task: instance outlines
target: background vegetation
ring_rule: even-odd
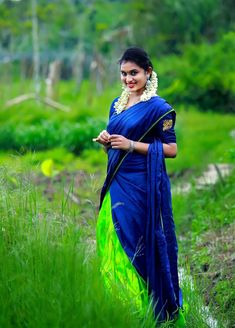
[[[234,222],[235,104],[235,14],[232,0],[164,0],[160,1],[108,0],[66,0],[54,1],[36,0],[26,1],[0,0],[0,7],[0,229],[0,287],[2,298],[1,302],[0,327],[76,327],[153,327],[154,323],[148,313],[143,321],[139,319],[131,302],[124,304],[113,294],[107,293],[100,278],[95,250],[95,228],[100,192],[106,169],[106,156],[102,149],[91,141],[106,125],[110,103],[120,92],[119,75],[117,61],[124,49],[132,45],[143,46],[150,54],[159,77],[159,94],[173,104],[177,112],[176,129],[179,153],[176,159],[166,161],[172,184],[174,213],[180,249],[179,256],[180,268],[184,273],[181,279],[185,302],[189,306],[186,314],[187,328],[215,327],[209,316],[216,318],[218,328],[230,328],[234,326],[234,244]],[[228,164],[231,174],[225,178],[220,171],[217,184],[198,189],[197,179],[209,164]],[[166,323],[163,327],[173,327],[173,323]],[[190,183],[190,192],[183,189]]]

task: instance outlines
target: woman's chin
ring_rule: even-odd
[[[136,93],[139,94],[137,93],[142,93],[142,88],[137,87],[129,88],[128,86],[127,90],[131,93]]]

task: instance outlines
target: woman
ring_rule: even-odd
[[[177,262],[177,247],[171,205],[170,185],[165,166],[164,157],[174,158],[177,153],[177,147],[174,129],[175,117],[175,112],[165,100],[156,95],[158,81],[151,62],[146,52],[142,49],[134,47],[126,50],[119,62],[120,64],[121,79],[124,89],[120,97],[115,99],[111,106],[107,130],[102,131],[94,140],[104,146],[108,155],[108,161],[107,176],[102,190],[99,216],[97,226],[97,236],[98,250],[102,259],[102,272],[109,287],[118,289],[118,293],[123,292],[123,298],[127,295],[133,299],[141,314],[144,315],[149,303],[153,304],[154,312],[157,322],[179,318],[182,324],[183,319],[181,315],[182,299],[178,281]]]

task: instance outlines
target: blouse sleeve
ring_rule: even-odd
[[[155,129],[155,135],[160,139],[162,143],[176,143],[176,138],[175,131],[174,126],[175,128],[176,114],[175,112],[170,112],[170,113],[160,120]]]

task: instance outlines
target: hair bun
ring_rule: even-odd
[[[127,49],[126,50],[123,54],[120,60],[119,59],[119,64],[122,64],[123,62],[130,61],[135,63],[139,66],[145,70],[146,70],[150,67],[154,68],[153,67],[153,66],[149,56],[145,50],[141,48],[137,47],[131,47]]]

